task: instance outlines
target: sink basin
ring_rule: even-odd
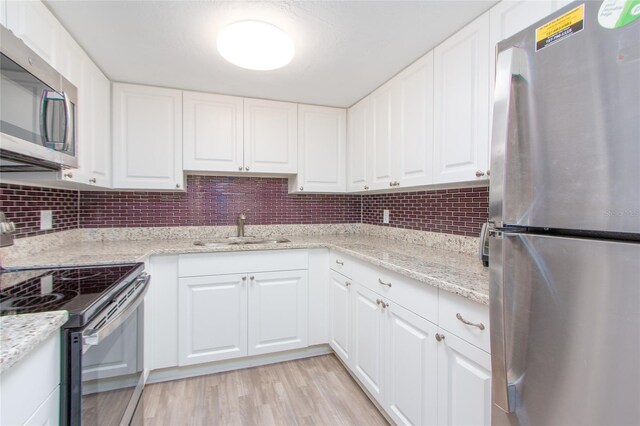
[[[259,239],[255,237],[227,237],[229,238],[206,241],[195,241],[194,245],[198,246],[215,247],[220,247],[232,245],[272,244],[281,243],[286,243],[291,241],[285,238],[271,239]]]

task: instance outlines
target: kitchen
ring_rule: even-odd
[[[639,9],[634,1],[336,2],[26,2],[0,1],[2,59],[1,222],[0,424],[298,424],[638,424],[640,380],[639,249],[639,170],[640,83],[638,78]],[[282,63],[257,64],[221,44],[241,23],[266,32],[248,46],[262,50],[283,39]],[[557,141],[581,140],[584,150]],[[252,382],[266,386],[252,394]]]

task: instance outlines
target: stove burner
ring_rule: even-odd
[[[14,297],[3,301],[0,305],[0,309],[5,310],[13,310],[11,311],[30,309],[41,308],[59,301],[64,298],[65,295],[60,293],[51,293],[46,295],[37,295]]]

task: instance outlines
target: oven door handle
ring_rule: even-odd
[[[127,307],[107,323],[99,328],[98,329],[88,328],[84,330],[82,334],[83,344],[83,354],[89,350],[91,346],[95,346],[108,336],[128,319],[131,314],[136,311],[136,310],[143,301],[147,291],[150,278],[148,274],[142,274],[144,275],[137,279],[138,281],[143,280],[143,288],[133,301],[127,305]]]

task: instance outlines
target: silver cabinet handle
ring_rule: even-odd
[[[485,173],[480,170],[477,170],[475,174],[477,176],[475,177],[480,177],[484,176]]]
[[[335,263],[341,266],[344,266],[344,262],[339,260],[335,260]]]
[[[378,280],[379,284],[384,285],[382,286],[392,287],[392,286],[391,282],[387,283],[386,283],[379,278]]]
[[[445,335],[438,333],[436,333],[435,336],[436,340],[439,342],[445,339]]]
[[[66,178],[71,178],[73,177],[73,173],[69,172],[68,173],[64,173],[63,177],[64,176]]]
[[[351,286],[352,283],[348,281],[345,281],[345,286],[347,287]]]
[[[96,178],[93,178],[89,179],[89,182],[92,183],[96,183],[97,179],[96,181]]]
[[[246,275],[245,277],[244,275],[241,279],[242,281],[246,281],[247,279]]]
[[[394,182],[389,182],[389,186],[392,187],[394,186]]]
[[[369,188],[369,186],[365,185],[364,188],[364,190],[368,190]]]
[[[253,275],[249,277],[251,281],[252,279],[252,282],[255,278]]]
[[[302,191],[304,190],[303,186],[300,186],[299,190]]]
[[[250,169],[249,166],[246,166],[245,169],[247,171],[251,170]]]
[[[460,313],[456,313],[456,318],[466,325],[467,325],[479,328],[480,330],[484,330],[485,328],[484,324],[482,323],[474,323],[464,319]]]
[[[380,299],[376,299],[376,301],[377,305],[382,307],[383,309],[388,307],[389,305],[389,304],[384,302],[384,301]]]
[[[175,186],[176,188],[180,188],[180,184],[176,184]]]
[[[242,165],[241,167],[240,165],[238,168],[239,171],[242,171],[243,169]]]
[[[486,175],[489,176],[490,176],[490,170],[487,170]]]

